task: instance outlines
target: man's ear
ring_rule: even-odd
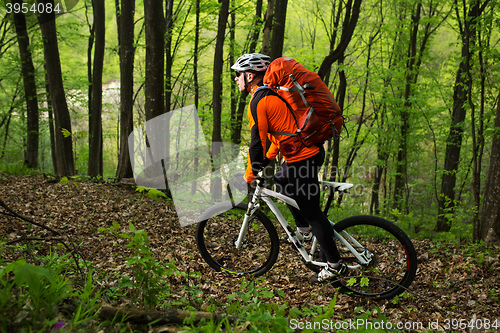
[[[246,72],[247,77],[247,81],[248,83],[252,82],[255,76],[255,73],[250,72]]]

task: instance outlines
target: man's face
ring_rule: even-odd
[[[242,92],[246,90],[245,85],[245,81],[244,76],[247,74],[244,72],[238,72],[237,70],[235,80],[238,86],[239,91]]]

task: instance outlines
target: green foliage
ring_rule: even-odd
[[[114,222],[112,227],[108,228],[100,228],[99,231],[110,237],[126,240],[126,247],[132,250],[132,256],[125,258],[126,264],[131,270],[131,275],[120,275],[118,286],[113,288],[111,297],[120,297],[126,295],[137,301],[136,305],[141,308],[152,309],[156,307],[162,308],[171,306],[173,304],[168,302],[171,295],[171,286],[169,280],[171,277],[176,276],[189,280],[199,278],[200,274],[195,272],[184,272],[177,269],[173,262],[165,263],[159,262],[155,257],[149,246],[149,241],[147,233],[143,230],[137,230],[133,224],[129,222],[128,231],[127,233],[120,232],[121,228],[120,224]],[[184,291],[187,295],[196,297],[199,293],[198,287],[190,287],[189,285],[184,287]],[[184,298],[172,303],[183,306],[189,303],[190,299]]]
[[[58,182],[62,185],[65,185],[69,183],[69,181],[68,177],[61,177],[60,181]]]
[[[154,308],[164,293],[169,293],[169,286],[168,281],[165,277],[173,275],[175,271],[175,266],[171,264],[164,265],[155,260],[149,246],[149,242],[147,234],[144,230],[137,230],[132,223],[129,223],[129,233],[120,233],[119,237],[128,240],[127,246],[133,250],[133,255],[125,259],[127,264],[132,270],[132,276],[122,276],[120,287],[130,287],[132,299],[140,300],[138,303],[141,307],[150,308]]]
[[[146,193],[147,196],[152,199],[156,200],[160,200],[160,198],[168,198],[166,194],[163,192],[157,189],[139,186],[136,188],[136,192],[142,193]]]
[[[13,261],[0,269],[0,331],[5,332],[29,328],[38,331],[49,330],[55,326],[63,326],[68,328],[77,327],[83,327],[96,317],[99,306],[99,294],[92,280],[92,273],[89,273],[81,289],[75,287],[65,273],[73,260],[66,256],[60,257],[56,255],[45,258],[45,266],[38,266],[28,263],[24,260]],[[65,313],[76,309],[69,318],[58,314]]]
[[[416,228],[430,230],[437,211],[436,191],[439,187],[449,126],[457,64],[460,59],[460,39],[455,28],[457,17],[447,15],[449,4],[443,3],[430,8],[428,3],[423,4],[416,48],[419,68],[408,69],[408,50],[413,23],[412,18],[413,2],[400,2],[390,6],[368,0],[362,4],[359,20],[343,62],[334,64],[327,82],[337,98],[341,72],[345,73],[347,82],[344,114],[352,120],[346,124],[350,134],[344,133],[340,147],[339,169],[346,169],[345,163],[351,155],[356,157],[352,168],[366,172],[347,170],[348,180],[357,186],[350,199],[341,203],[351,212],[366,214],[370,206],[375,165],[385,167],[380,193],[380,208],[383,215],[390,216],[394,205],[404,214],[412,212],[420,221]],[[88,155],[89,61],[87,50],[82,45],[91,45],[92,6],[81,1],[69,13],[57,17],[57,28],[63,78],[72,124],[72,129],[58,129],[73,139],[75,164],[79,176],[87,173]],[[11,23],[1,26],[0,107],[0,172],[17,173],[32,172],[23,167],[26,132],[26,118],[19,50],[16,46],[16,32]],[[283,54],[294,57],[311,70],[316,70],[338,41],[344,19],[330,0],[312,0],[290,3],[287,9],[286,40]],[[471,100],[483,114],[476,114],[476,128],[484,126],[483,142],[491,142],[497,90],[499,53],[496,47],[499,36],[495,29],[499,25],[494,15],[497,4],[493,2],[479,21],[482,41],[473,49],[473,86]],[[103,82],[103,139],[104,177],[115,177],[118,151],[119,89],[116,84],[120,75],[117,25],[113,2],[106,1],[106,49]],[[174,20],[171,31],[172,41],[172,109],[194,103],[193,73],[195,12],[191,1],[174,1]],[[212,117],[212,55],[216,23],[219,6],[218,1],[203,1],[200,10],[200,34],[197,66],[200,97],[198,109],[205,137],[210,138],[213,130]],[[27,15],[28,34],[36,73],[40,111],[40,172],[52,172],[47,96],[43,93],[45,85],[43,44],[35,15]],[[471,181],[472,121],[468,115],[462,125],[465,130],[461,160],[457,176],[457,209],[448,213],[465,233],[473,200],[466,189]],[[235,57],[248,50],[248,36],[251,31],[262,31],[264,22],[255,18],[255,2],[237,0],[230,4],[236,20],[233,41],[227,33],[224,53]],[[409,134],[406,140],[407,150],[406,191],[409,199],[394,203],[393,188],[401,139],[402,115],[408,115]],[[223,80],[223,140],[228,142],[232,120],[231,100],[234,96],[233,78],[229,66],[225,65]],[[143,64],[146,46],[143,22],[144,4],[140,1],[136,6],[134,33],[135,64]],[[144,65],[135,65],[134,70],[135,127],[144,121]],[[488,71],[484,84],[484,91],[480,90],[479,52]],[[419,75],[410,88],[410,96],[405,96],[408,74]],[[248,145],[250,133],[244,122],[242,129],[242,145]],[[484,154],[481,173],[484,187],[489,156]],[[424,39],[425,24],[434,33]],[[12,23],[12,15],[5,15],[3,22]],[[423,40],[429,41],[425,49],[419,49]],[[154,198],[164,195],[147,191]],[[259,49],[262,35],[257,43]],[[479,99],[485,95],[484,103]]]
[[[260,278],[252,281],[242,280],[239,293],[228,295],[226,311],[228,315],[236,316],[240,319],[235,325],[237,330],[243,327],[246,331],[253,332],[294,332],[289,327],[286,317],[287,305],[277,301],[283,298],[280,291],[274,291],[268,286],[263,278]],[[214,326],[213,322],[191,327],[204,331]]]

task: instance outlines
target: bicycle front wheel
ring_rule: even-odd
[[[341,221],[334,225],[334,229],[353,247],[366,258],[368,258],[369,264],[361,264],[344,243],[337,238],[336,242],[339,252],[344,261],[349,267],[347,275],[343,276],[341,282],[343,291],[356,296],[389,299],[404,292],[411,284],[416,274],[417,268],[417,257],[413,244],[406,234],[396,225],[382,218],[371,216],[355,216]]]
[[[200,222],[197,227],[195,235],[198,249],[204,260],[213,268],[218,271],[224,270],[236,274],[252,274],[258,277],[270,270],[277,258],[279,250],[279,239],[276,229],[268,217],[259,211],[254,212],[250,220],[245,239],[240,249],[236,248],[235,243],[238,238],[247,209],[246,205],[242,203],[234,206],[230,201],[213,206],[206,212],[207,216],[214,216]]]

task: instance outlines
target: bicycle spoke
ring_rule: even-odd
[[[252,273],[258,275],[269,269],[276,259],[279,243],[277,236],[273,236],[268,229],[273,229],[275,234],[276,233],[270,221],[264,222],[262,216],[256,214],[249,222],[247,232],[240,249],[236,248],[236,244],[245,214],[245,210],[241,207],[236,207],[224,213],[202,222],[203,229],[197,237],[200,249],[206,261],[213,267],[217,269],[222,269],[234,273]]]
[[[361,263],[348,249],[346,245],[341,242],[337,241],[339,251],[344,261],[350,268],[347,273],[342,279],[342,284],[346,290],[358,296],[390,298],[404,291],[413,279],[416,269],[416,258],[412,244],[401,230],[389,222],[384,220],[372,217],[362,217],[357,220],[353,218],[339,227],[353,237],[364,248],[357,251],[370,261],[365,264]]]

